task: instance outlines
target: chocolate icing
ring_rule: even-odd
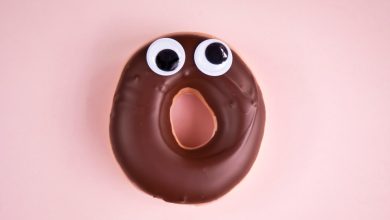
[[[190,33],[182,33],[165,36],[176,40],[184,47],[186,55],[185,64],[179,72],[170,76],[163,76],[155,74],[148,66],[146,62],[146,52],[149,44],[138,50],[126,64],[116,90],[112,108],[110,126],[110,134],[113,151],[119,163],[126,174],[138,187],[155,197],[161,198],[168,202],[181,203],[200,203],[213,200],[225,194],[237,184],[248,172],[256,158],[264,132],[265,110],[261,92],[251,72],[238,55],[233,51],[233,64],[225,75],[215,77],[206,75],[198,70],[193,60],[194,52],[198,44],[205,40],[213,37]],[[188,87],[199,91],[213,111],[217,119],[218,128],[212,139],[201,148],[190,150],[180,147],[173,135],[169,114],[173,97],[182,89]]]

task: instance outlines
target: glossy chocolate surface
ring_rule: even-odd
[[[220,76],[208,76],[199,71],[194,62],[194,53],[198,44],[211,37],[189,33],[183,33],[164,36],[175,39],[184,47],[186,58],[183,68],[176,74],[169,76],[156,75],[148,66],[146,62],[146,53],[149,43],[135,53],[125,66],[115,94],[111,113],[110,130],[111,141],[115,156],[126,174],[138,187],[155,197],[161,198],[167,201],[177,203],[200,203],[213,200],[223,195],[233,188],[248,172],[256,158],[263,135],[265,119],[265,109],[261,92],[250,70],[237,54],[233,51],[233,63],[229,71]],[[180,147],[173,135],[169,114],[173,97],[182,89],[188,87],[199,91],[213,111],[217,119],[218,128],[212,139],[201,148],[190,150]]]

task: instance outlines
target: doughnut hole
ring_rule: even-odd
[[[202,147],[210,141],[214,135],[217,129],[217,121],[214,113],[198,90],[186,87],[182,89],[174,96],[172,105],[170,109],[170,119],[172,128],[172,132],[178,144],[183,148],[189,150],[197,149]]]

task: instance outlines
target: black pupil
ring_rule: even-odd
[[[223,44],[219,43],[216,42],[209,45],[206,49],[205,54],[208,61],[213,64],[220,64],[227,60],[228,56],[228,52],[226,48]]]
[[[165,49],[161,51],[160,51],[157,56],[156,59],[156,63],[159,69],[163,70],[164,71],[170,71],[174,70],[178,66],[179,60],[179,58],[176,52],[170,49]]]

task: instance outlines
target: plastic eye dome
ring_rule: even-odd
[[[159,75],[167,76],[172,75],[178,72],[183,66],[185,62],[185,53],[184,49],[181,44],[177,41],[173,39],[169,38],[160,38],[153,42],[149,47],[147,51],[146,58],[148,66],[150,67],[152,71]]]
[[[211,76],[219,76],[225,74],[230,68],[232,64],[233,60],[232,53],[230,49],[226,44],[219,40],[215,39],[209,39],[200,43],[197,47],[195,51],[194,57],[195,63],[199,70],[205,74]]]

